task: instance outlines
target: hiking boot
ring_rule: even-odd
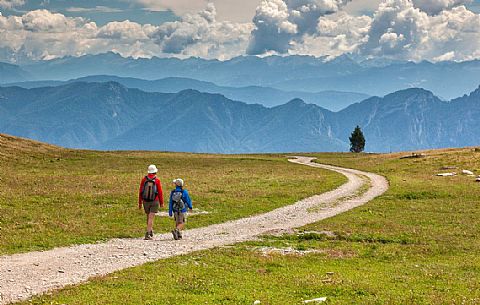
[[[172,230],[172,234],[174,239],[177,240],[179,239],[178,235],[178,231],[175,229],[176,230]]]
[[[182,232],[181,231],[177,229],[177,235],[178,239],[182,239]]]
[[[153,239],[151,235],[150,236],[150,232],[146,232],[145,235],[144,241],[145,240],[152,240]]]

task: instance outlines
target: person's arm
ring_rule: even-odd
[[[189,209],[192,210],[193,208],[191,199],[187,190],[184,190],[184,194],[185,200]]]
[[[159,200],[160,206],[163,207],[164,207],[164,203],[163,192],[161,183],[160,179],[157,179],[157,185],[158,195],[157,195]]]
[[[143,201],[142,199],[142,195],[145,179],[146,178],[143,178],[140,185],[138,201],[138,208],[141,209]]]
[[[173,214],[173,204],[172,197],[172,193],[170,194],[169,203],[169,216],[171,217]]]

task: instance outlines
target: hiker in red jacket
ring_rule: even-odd
[[[147,230],[145,234],[145,240],[153,240],[153,224],[155,215],[158,211],[160,207],[164,207],[163,195],[162,188],[160,180],[155,176],[158,171],[155,165],[150,165],[148,168],[148,175],[143,178],[140,185],[138,205],[139,209],[143,208],[142,207],[142,203],[145,212],[147,216]]]

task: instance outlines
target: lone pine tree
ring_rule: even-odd
[[[363,151],[365,146],[365,139],[362,131],[358,124],[352,133],[349,139],[350,141],[350,147],[351,145],[350,151],[355,153],[359,153]]]

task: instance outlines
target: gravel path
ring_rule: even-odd
[[[267,213],[211,226],[185,231],[183,240],[173,241],[171,234],[156,235],[154,241],[145,241],[141,239],[114,239],[105,243],[80,245],[53,249],[48,251],[26,253],[0,257],[0,304],[7,304],[11,302],[28,299],[34,295],[39,294],[71,284],[76,284],[87,281],[92,276],[104,275],[119,270],[157,260],[191,252],[254,239],[258,235],[274,231],[280,231],[303,226],[341,213],[361,205],[384,193],[388,188],[388,183],[384,177],[375,174],[332,166],[313,163],[313,158],[297,157],[290,162],[331,170],[345,175],[348,179],[347,183],[332,191],[311,197]],[[368,178],[371,187],[363,194],[357,194]]]

